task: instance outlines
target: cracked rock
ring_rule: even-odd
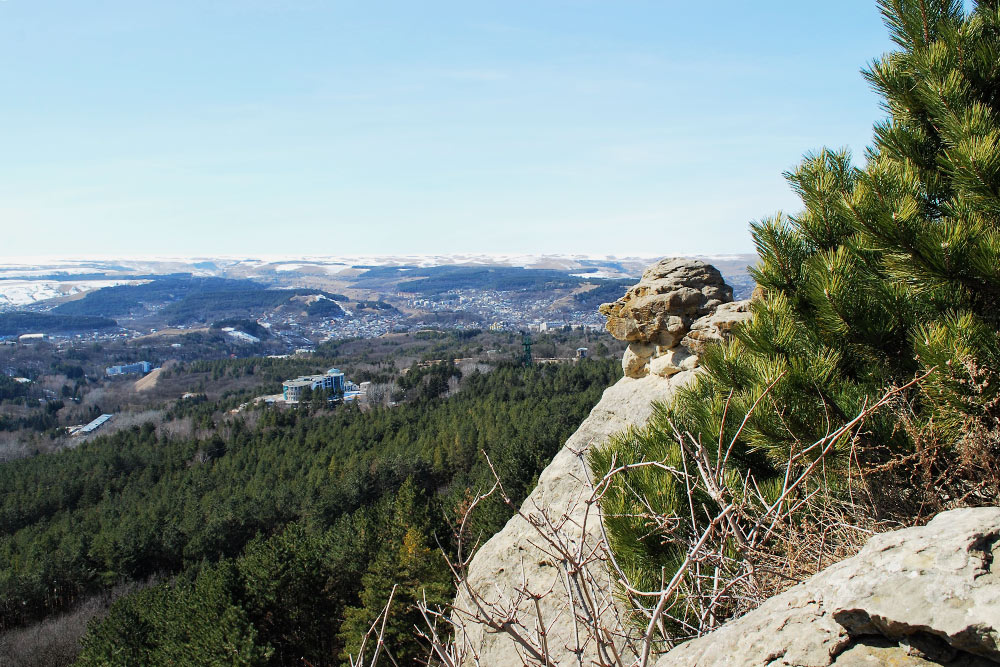
[[[1000,663],[1000,575],[992,566],[1000,548],[1000,507],[953,510],[940,514],[927,525],[873,536],[859,554],[832,566],[782,594],[768,600],[756,610],[707,635],[677,647],[660,658],[655,667],[755,666],[759,665],[817,667],[878,664],[980,666]]]
[[[616,338],[631,342],[652,343],[667,347],[675,347],[686,333],[694,320],[710,313],[721,304],[732,301],[732,288],[726,285],[719,271],[714,267],[699,260],[684,258],[667,258],[647,269],[638,283],[629,289],[623,297],[612,303],[603,304],[599,311],[608,318],[607,329]]]

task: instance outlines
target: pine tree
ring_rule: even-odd
[[[423,620],[415,605],[424,601],[431,605],[442,606],[450,602],[453,593],[451,575],[441,553],[427,545],[428,518],[425,502],[412,480],[408,479],[398,491],[392,514],[384,533],[386,538],[377,555],[362,578],[360,606],[347,608],[341,631],[346,653],[357,657],[364,637],[393,596],[383,636],[386,648],[399,664],[419,664],[417,660],[426,658],[426,652],[416,638],[415,628],[423,626]],[[370,656],[377,637],[371,636],[368,640],[366,654]]]
[[[955,0],[878,0],[896,50],[873,62],[863,73],[882,98],[889,119],[876,124],[865,168],[854,167],[848,151],[826,149],[809,155],[786,177],[803,204],[802,212],[789,216],[781,214],[750,224],[760,261],[751,271],[763,294],[752,305],[753,318],[735,331],[733,340],[705,352],[700,378],[657,413],[645,428],[634,430],[591,452],[591,466],[599,479],[614,465],[652,459],[680,465],[674,428],[709,442],[732,439],[749,412],[730,462],[734,494],[743,473],[750,470],[766,489],[794,452],[824,436],[829,429],[857,415],[887,390],[929,373],[905,398],[919,430],[956,448],[973,433],[1000,430],[1000,28],[1000,1],[981,0],[968,15]],[[620,563],[641,587],[656,587],[683,554],[641,519],[651,511],[671,517],[689,508],[686,492],[671,474],[644,466],[620,475],[601,501],[611,545]],[[902,429],[890,410],[871,416],[861,434],[864,463],[914,450],[913,430]],[[827,464],[832,480],[847,455],[846,441],[835,447]],[[705,519],[716,510],[710,498],[696,499]],[[636,495],[646,498],[650,506],[636,507]]]

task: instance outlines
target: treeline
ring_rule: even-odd
[[[601,304],[614,301],[621,297],[624,292],[635,283],[635,279],[617,279],[603,281],[597,286],[590,290],[576,294],[572,297],[580,309],[592,309],[596,310]]]
[[[447,265],[431,267],[372,267],[355,279],[358,287],[376,287],[398,282],[398,290],[431,296],[456,289],[466,289],[512,291],[519,290],[538,291],[577,286],[593,280],[570,275],[567,271],[547,269],[528,269],[520,267],[464,266]]]
[[[359,310],[395,311],[397,310],[396,308],[387,302],[380,300],[363,300],[357,302],[355,307]]]
[[[10,336],[28,333],[45,333],[89,331],[118,327],[118,323],[114,320],[106,317],[69,315],[20,311],[14,311],[0,314],[0,336]]]
[[[542,269],[528,269],[517,267],[477,267],[443,266],[411,271],[408,275],[425,275],[425,277],[400,283],[398,287],[400,291],[431,295],[445,292],[456,289],[469,289],[509,291],[516,290],[548,290],[558,288],[571,287],[581,284],[583,280],[561,271]]]
[[[30,429],[37,432],[49,431],[59,426],[57,412],[65,406],[64,400],[48,400],[43,404],[39,405],[39,410],[31,412],[25,415],[16,415],[0,414],[0,431],[15,431],[21,429]]]
[[[26,396],[28,393],[28,387],[25,383],[19,382],[4,374],[0,373],[0,401],[14,399]]]
[[[199,360],[184,364],[179,369],[170,372],[211,373],[213,381],[229,376],[234,378],[253,376],[259,380],[264,390],[272,389],[276,391],[282,381],[302,375],[321,373],[336,365],[337,359],[331,356],[311,355],[309,356],[277,357],[250,357],[239,359]]]
[[[266,287],[251,280],[236,280],[217,278],[196,278],[186,275],[179,275],[159,278],[143,284],[121,285],[107,287],[87,293],[84,298],[59,305],[53,311],[65,315],[116,316],[128,315],[148,304],[158,304],[178,300],[194,293],[213,291],[261,290]]]
[[[230,327],[261,339],[267,338],[270,334],[267,328],[263,326],[253,319],[229,318],[220,320],[212,324],[210,328],[218,330]]]
[[[441,362],[423,365],[416,364],[398,378],[397,384],[403,395],[395,398],[400,401],[404,397],[411,400],[429,399],[439,397],[449,390],[449,382],[462,376],[461,372],[452,361],[441,361]]]
[[[334,301],[330,299],[318,299],[308,305],[306,312],[309,317],[332,318],[337,318],[345,316],[345,311]]]
[[[274,308],[288,304],[291,297],[320,294],[332,301],[343,296],[310,289],[269,289],[267,285],[251,280],[238,280],[218,278],[196,278],[188,276],[172,276],[137,285],[117,285],[90,292],[82,299],[62,304],[52,310],[61,315],[99,316],[110,317],[137,314],[150,307],[165,305],[159,314],[172,322],[211,321],[229,317],[246,317],[264,309]]]
[[[310,415],[306,410],[261,409],[249,419],[229,419],[208,439],[178,439],[159,435],[152,425],[121,431],[60,454],[10,462],[0,468],[0,629],[24,625],[68,608],[76,601],[123,581],[161,577],[165,583],[120,600],[86,638],[82,664],[143,664],[210,663],[219,650],[239,650],[237,664],[337,664],[385,603],[392,582],[400,583],[397,611],[390,624],[404,654],[413,650],[408,605],[425,585],[433,602],[451,597],[450,579],[435,544],[450,548],[450,524],[492,480],[480,451],[486,451],[514,499],[524,498],[542,469],[620,371],[616,363],[584,361],[578,364],[524,368],[510,365],[464,377],[462,391],[446,399],[428,399],[364,413],[350,406]],[[498,503],[484,503],[472,521],[475,531],[487,537],[503,526],[510,512]]]

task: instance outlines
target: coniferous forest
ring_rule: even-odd
[[[297,410],[262,408],[223,419],[206,438],[172,438],[147,425],[109,435],[64,452],[11,462],[0,468],[0,628],[9,631],[71,609],[88,598],[125,584],[130,592],[116,600],[105,618],[90,623],[78,661],[84,665],[224,664],[265,665],[341,665],[386,602],[392,585],[397,583],[395,611],[386,630],[403,661],[416,652],[411,603],[424,594],[431,603],[445,603],[453,596],[452,579],[440,550],[451,549],[452,524],[493,479],[482,453],[487,454],[510,492],[521,500],[533,486],[538,474],[620,371],[615,362],[582,360],[579,364],[525,367],[509,364],[462,378],[459,391],[444,399],[431,391],[399,405],[363,412],[352,406],[316,410],[307,405]],[[510,511],[499,502],[482,505],[473,517],[475,533],[487,538],[505,523]]]
[[[838,559],[849,557],[874,533],[924,522],[942,509],[998,503],[1000,477],[1000,0],[876,0],[895,48],[862,70],[886,111],[864,156],[825,147],[810,154],[784,175],[802,207],[750,223],[759,262],[750,271],[757,285],[747,319],[733,325],[730,338],[699,351],[699,373],[656,408],[649,423],[597,444],[588,454],[621,596],[644,629],[645,655],[701,634]],[[0,641],[96,604],[100,608],[57,660],[39,652],[26,664],[133,665],[345,665],[392,597],[380,634],[398,665],[416,664],[425,653],[413,628],[422,624],[415,603],[445,606],[456,594],[447,558],[455,555],[454,526],[465,517],[472,539],[487,540],[511,518],[510,506],[486,492],[498,476],[511,503],[521,503],[555,453],[622,370],[617,360],[555,358],[557,338],[544,339],[554,364],[524,366],[490,356],[464,377],[451,353],[470,333],[455,334],[397,378],[395,362],[358,355],[368,380],[395,389],[370,407],[331,404],[320,390],[293,407],[253,403],[260,390],[327,357],[200,359],[163,372],[242,380],[228,396],[187,393],[162,412],[162,419],[0,465]],[[61,316],[124,315],[147,310],[144,298],[166,294],[174,301],[159,312],[172,322],[205,321],[224,304],[276,306],[303,292],[264,289],[247,282],[175,279],[102,291],[57,307]],[[356,282],[365,289],[405,274],[407,290],[430,299],[460,286],[535,291],[572,288],[587,278],[547,270],[377,267]],[[79,359],[61,363],[65,392],[35,404],[31,378],[0,378],[0,399],[25,410],[0,421],[0,430],[57,430],[57,412],[89,385]],[[818,535],[820,556],[808,571],[770,571],[757,599],[722,602],[752,556],[786,566]],[[764,508],[776,517],[761,540],[750,543],[732,508]],[[616,295],[624,285],[612,283],[572,296],[576,305]],[[816,517],[857,533],[830,548]],[[309,314],[340,317],[339,294],[324,293]],[[697,609],[695,589],[667,586],[684,578],[711,589],[711,605]],[[717,540],[718,558],[689,565],[709,539]],[[394,310],[387,302],[360,300],[357,310]],[[461,312],[435,311],[427,322],[461,320]],[[222,320],[254,327],[234,305]],[[230,350],[219,328],[213,346],[221,356]],[[331,359],[348,341],[319,346]],[[571,568],[568,556],[560,565],[570,588]],[[168,426],[187,419],[187,432]]]
[[[678,431],[700,441],[721,443],[710,451],[726,489],[714,498],[700,498],[693,529],[706,525],[721,508],[720,498],[748,498],[744,482],[752,476],[769,502],[779,498],[784,480],[803,471],[820,456],[812,446],[890,394],[894,396],[853,432],[831,442],[815,484],[802,492],[830,502],[855,502],[860,477],[866,479],[871,518],[906,525],[958,504],[995,504],[1000,480],[1000,335],[1000,2],[983,0],[967,12],[959,1],[878,0],[895,51],[874,59],[862,74],[879,96],[889,117],[874,125],[874,142],[860,167],[846,150],[820,149],[784,175],[803,206],[793,215],[781,213],[750,224],[761,261],[750,271],[758,285],[750,320],[735,330],[732,340],[706,351],[699,380],[681,391],[646,427],[594,450],[590,459],[597,479],[617,465],[652,460],[681,466]],[[655,586],[678,568],[679,547],[649,528],[647,512],[661,516],[686,515],[691,500],[683,482],[662,470],[641,467],[616,477],[604,499],[605,518],[613,550],[642,585]],[[650,498],[651,507],[637,508],[635,497]]]

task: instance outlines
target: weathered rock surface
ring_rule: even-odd
[[[612,303],[603,304],[599,311],[608,317],[607,330],[620,340],[655,343],[671,347],[679,341],[692,321],[711,312],[721,304],[732,301],[732,290],[724,281],[719,271],[710,265],[698,260],[683,258],[667,258],[648,268],[638,283],[627,291],[623,297]]]
[[[626,377],[637,378],[645,377],[649,372],[648,365],[651,359],[656,353],[657,346],[646,343],[630,343],[623,356],[622,366]]]
[[[645,271],[640,281],[619,300],[601,306],[599,311],[608,318],[606,327],[614,337],[631,342],[623,359],[623,369],[627,377],[642,378],[651,373],[666,377],[683,370],[690,370],[697,366],[697,357],[709,343],[722,341],[734,324],[749,317],[747,302],[732,303],[732,290],[723,280],[718,270],[699,260],[683,258],[669,258],[660,261]],[[685,344],[686,351],[676,350],[680,344]]]
[[[703,354],[708,345],[721,343],[730,336],[734,326],[749,319],[753,315],[750,311],[750,301],[741,301],[722,304],[713,312],[696,320],[691,326],[689,331],[681,341],[681,345],[697,356]]]
[[[874,665],[1000,665],[1000,572],[995,565],[1000,554],[1000,508],[975,508],[944,512],[924,526],[874,536],[859,554],[830,567],[801,584],[765,602],[760,608],[708,635],[682,645],[660,658],[655,667],[787,666],[812,667]]]
[[[543,541],[530,521],[548,519],[557,524],[560,538],[577,546],[582,542],[601,553],[602,531],[596,506],[587,504],[593,489],[584,455],[590,447],[629,427],[642,425],[650,418],[653,402],[666,401],[676,390],[694,380],[699,356],[679,343],[686,334],[723,304],[732,302],[732,291],[715,268],[695,259],[665,259],[647,270],[639,283],[617,302],[600,307],[608,317],[608,328],[616,337],[630,342],[622,361],[626,377],[605,391],[601,400],[541,475],[537,486],[520,508],[529,520],[516,516],[481,548],[470,564],[468,581],[473,590],[488,603],[516,599],[515,589],[523,586],[540,597],[538,605],[545,623],[551,664],[579,664],[573,651],[575,626],[565,588],[565,564],[557,562],[542,547]],[[481,665],[518,667],[524,664],[514,641],[506,634],[489,631],[481,624],[467,623],[458,641],[473,647]],[[605,565],[597,560],[593,579],[603,582],[596,605],[608,610],[616,604]],[[508,615],[531,629],[538,615],[531,601],[525,601]],[[462,590],[455,602],[457,619],[474,607],[467,594]],[[724,336],[729,330],[721,317],[701,328]],[[594,641],[584,647],[583,664],[593,664]],[[619,634],[610,617],[603,620],[613,634]],[[743,310],[731,309],[740,318]]]
[[[584,455],[589,448],[632,425],[641,425],[650,417],[653,402],[666,400],[678,388],[693,379],[693,372],[687,371],[667,379],[653,375],[641,379],[623,378],[605,391],[600,401],[541,475],[537,486],[521,506],[525,514],[539,518],[542,513],[555,520],[564,515],[570,518],[560,527],[563,539],[597,544],[601,536],[600,520],[595,507],[585,504],[592,490]],[[519,516],[514,516],[506,526],[482,547],[470,565],[469,578],[470,585],[491,603],[502,596],[513,596],[512,591],[522,584],[522,576],[532,592],[542,593],[551,590],[540,602],[543,618],[553,622],[547,631],[553,664],[571,664],[574,626],[568,612],[569,607],[562,583],[564,575],[561,565],[536,545],[541,542],[535,529]],[[505,635],[488,632],[483,626],[474,624],[467,627],[465,640],[475,647],[482,664],[494,667],[519,667],[523,664],[513,641]],[[517,612],[526,626],[532,627],[535,611],[526,604]],[[460,609],[471,609],[469,600],[461,594],[455,602]],[[596,578],[605,580],[608,576],[601,571]],[[604,592],[610,602],[611,592],[609,587]]]
[[[686,370],[692,370],[698,366],[698,357],[683,347],[677,347],[669,350],[652,359],[649,363],[649,372],[665,377],[668,377],[676,373]]]

